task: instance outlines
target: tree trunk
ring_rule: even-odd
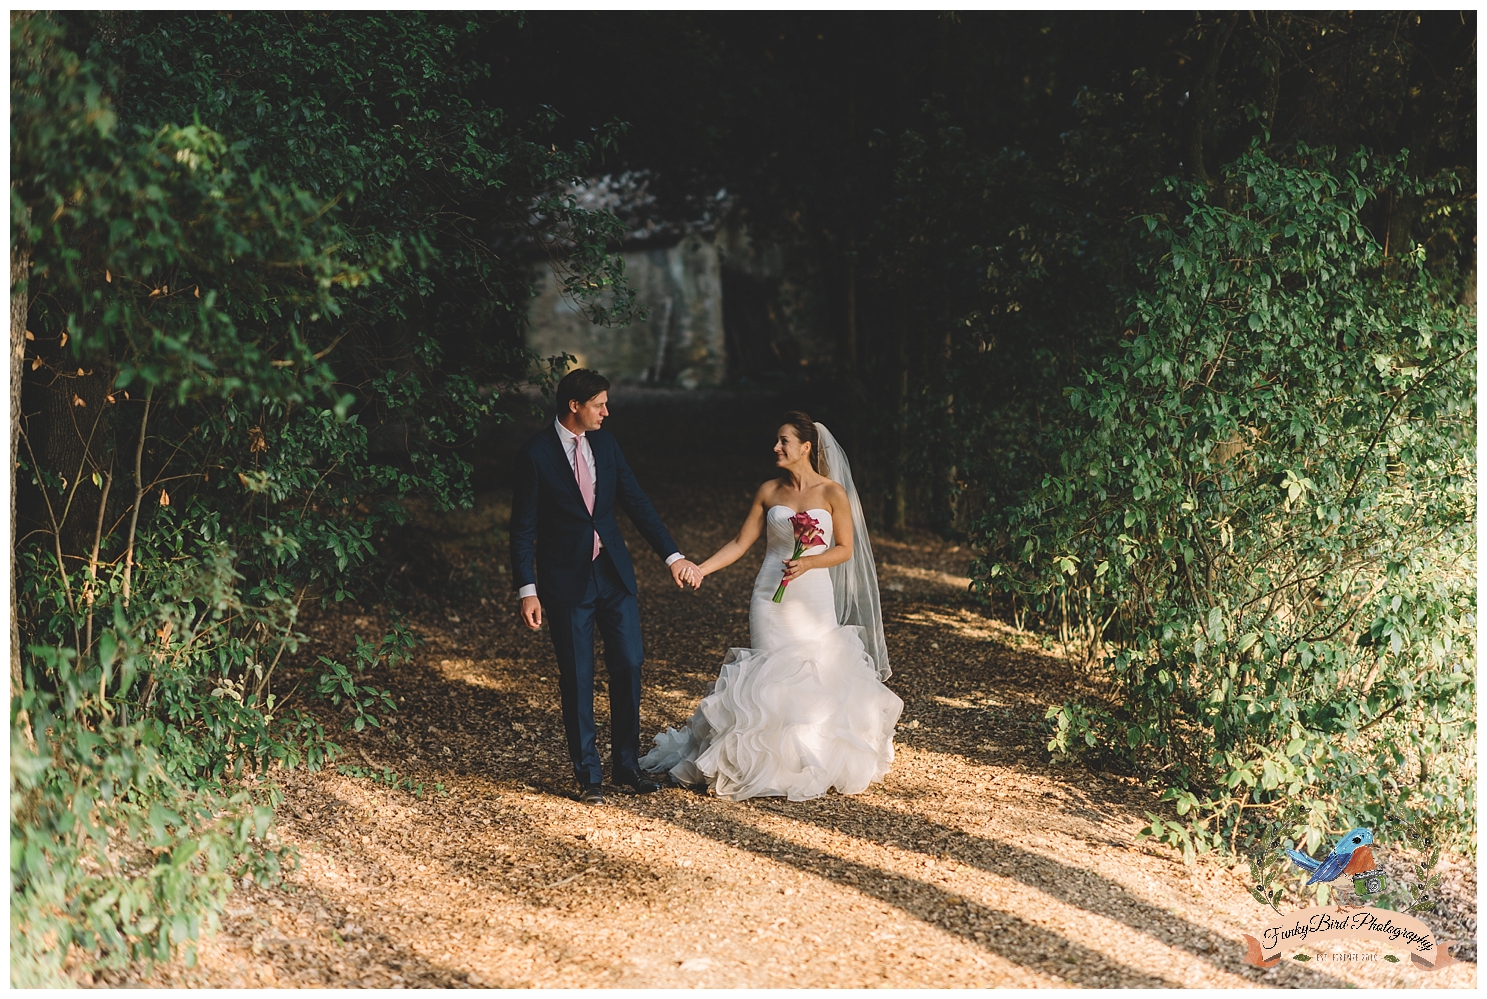
[[[1410,243],[1415,223],[1421,212],[1421,200],[1409,194],[1391,195],[1384,242],[1384,252],[1386,256],[1403,256],[1409,253],[1411,248]]]
[[[942,401],[946,435],[946,439],[950,442],[945,457],[945,466],[941,480],[943,514],[946,518],[946,530],[955,531],[958,525],[958,463],[964,444],[955,426],[954,387],[954,335],[948,328],[943,337],[942,358],[943,366],[942,379],[946,389]]]
[[[855,386],[858,379],[858,341],[857,318],[856,273],[856,261],[854,256],[848,260],[846,296],[846,347],[849,381]]]
[[[1265,13],[1265,24],[1263,28],[1252,10],[1249,15],[1252,26],[1262,37],[1261,44],[1264,52],[1262,68],[1265,74],[1265,82],[1261,106],[1262,118],[1267,134],[1273,127],[1278,104],[1283,51],[1269,31],[1269,13]]]
[[[1217,110],[1217,77],[1222,55],[1240,15],[1235,11],[1220,25],[1215,26],[1215,33],[1206,61],[1195,82],[1192,94],[1192,119],[1187,154],[1193,176],[1210,188],[1216,186],[1217,180],[1209,175],[1206,166],[1207,131],[1211,118]]]
[[[894,463],[894,474],[891,507],[891,531],[901,535],[907,530],[908,474],[910,436],[909,419],[910,406],[909,391],[909,337],[907,331],[901,323],[898,330],[898,371],[896,381],[896,417],[897,454]]]
[[[16,535],[16,472],[18,455],[22,384],[25,354],[25,330],[29,304],[29,293],[27,289],[30,261],[30,247],[13,244],[11,250],[11,326],[10,407],[9,521],[11,542],[7,565],[10,608],[10,663],[12,695],[18,694],[22,686],[17,590],[18,586],[15,539]],[[21,220],[23,226],[29,224],[29,210]]]
[[[110,370],[88,367],[80,368],[63,353],[54,365],[61,370],[42,369],[31,380],[32,417],[27,423],[27,433],[40,466],[66,481],[58,509],[62,547],[70,558],[75,558],[74,569],[85,564],[94,533],[90,515],[99,500],[101,489],[93,480],[94,472],[100,476],[112,463],[115,440],[113,406],[109,401],[114,373]]]
[[[859,455],[865,407],[865,394],[861,358],[857,280],[857,254],[849,250],[847,263],[845,353],[846,358],[845,397],[846,429],[845,442],[852,454],[859,454],[857,461],[868,475],[872,475],[866,455]]]

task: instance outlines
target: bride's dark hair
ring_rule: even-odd
[[[800,411],[791,411],[786,413],[780,422],[779,426],[790,426],[794,431],[799,441],[810,444],[809,456],[811,465],[814,471],[820,474],[820,446],[819,435],[814,422],[809,415]]]

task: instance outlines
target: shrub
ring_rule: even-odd
[[[1178,821],[1153,818],[1147,832],[1192,852],[1235,843],[1264,824],[1315,850],[1329,829],[1403,822],[1431,828],[1440,840],[1470,849],[1474,825],[1474,312],[1456,301],[1463,280],[1439,245],[1383,246],[1370,230],[1396,195],[1426,199],[1427,217],[1471,230],[1454,177],[1412,182],[1399,159],[1304,148],[1284,163],[1255,150],[1230,166],[1223,188],[1188,187],[1184,218],[1145,218],[1151,248],[1122,347],[1067,393],[1074,417],[1048,442],[1056,465],[1024,503],[980,525],[991,551],[976,570],[982,589],[1014,595],[1099,662],[1107,695],[1050,709],[1050,751],[1114,756],[1168,783]]]
[[[234,876],[271,880],[292,857],[273,836],[273,765],[322,767],[340,753],[323,720],[339,710],[358,733],[394,708],[390,694],[367,681],[371,667],[406,663],[412,637],[397,627],[378,644],[359,640],[350,665],[320,656],[292,706],[273,683],[304,638],[294,630],[304,600],[334,602],[369,591],[381,535],[406,516],[402,498],[421,492],[443,507],[470,503],[469,463],[458,453],[534,359],[510,338],[530,273],[508,230],[569,253],[571,278],[603,318],[622,318],[631,300],[605,242],[617,221],[583,209],[559,191],[585,153],[559,153],[467,96],[479,66],[448,63],[473,21],[408,17],[160,15],[126,47],[148,58],[122,75],[87,17],[33,13],[12,18],[12,293],[23,306],[25,401],[17,427],[16,659],[12,663],[12,984],[59,985],[78,971],[169,958],[211,925]],[[296,115],[265,116],[260,108],[283,98],[350,153],[333,156],[285,134]],[[162,52],[190,67],[267,52],[252,80],[215,71],[178,74]],[[331,76],[366,99],[328,107],[294,70]],[[214,90],[229,77],[244,93]],[[228,111],[249,97],[253,112]]]

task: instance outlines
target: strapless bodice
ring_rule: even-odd
[[[838,626],[830,570],[823,568],[810,569],[789,583],[780,603],[771,600],[783,579],[785,561],[794,557],[795,535],[791,519],[797,512],[789,506],[774,505],[766,513],[766,549],[754,586],[751,604],[751,641],[755,649],[771,649],[790,642],[817,638]],[[833,525],[830,510],[815,508],[805,511],[817,521],[817,529],[827,543],[804,549],[802,556],[823,553],[833,544]]]
[[[766,515],[766,531],[767,535],[766,558],[790,558],[794,551],[795,535],[792,520],[798,513],[793,508],[778,504],[769,508]],[[826,550],[833,545],[833,523],[830,511],[822,508],[811,508],[804,512],[817,521],[819,532],[826,544],[806,549],[802,554],[816,554]]]

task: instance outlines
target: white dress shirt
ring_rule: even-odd
[[[576,473],[576,461],[580,453],[585,463],[590,483],[597,483],[595,458],[585,434],[575,434],[562,424],[559,419],[555,419],[554,423],[570,467]],[[519,589],[518,594],[519,598],[538,595],[536,584],[526,584]],[[684,557],[679,551],[667,556],[666,563],[667,567]],[[602,551],[603,544],[601,539],[599,547]]]

